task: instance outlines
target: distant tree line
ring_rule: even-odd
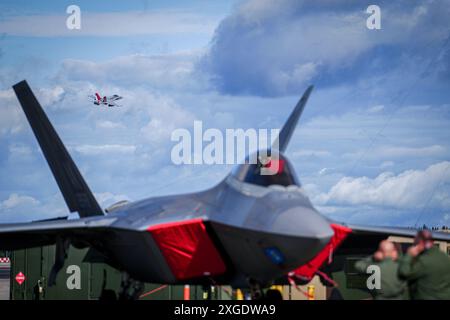
[[[441,226],[442,227],[436,226],[434,226],[430,227],[425,224],[421,227],[407,227],[408,229],[423,230],[425,229],[435,231],[450,230],[450,227],[445,225]]]

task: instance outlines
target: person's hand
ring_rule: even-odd
[[[422,250],[421,251],[421,247],[417,245],[412,245],[414,246],[409,247],[407,251],[407,254],[413,257],[415,257],[420,254]]]
[[[374,260],[376,261],[380,261],[384,259],[384,256],[382,252],[380,251],[376,251],[373,256]]]

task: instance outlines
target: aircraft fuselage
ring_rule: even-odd
[[[116,260],[135,279],[148,282],[171,283],[182,283],[165,266],[165,260],[148,228],[176,221],[186,221],[200,219],[207,224],[207,231],[226,264],[226,271],[224,277],[217,277],[238,286],[246,285],[248,277],[265,284],[304,264],[316,255],[328,242],[333,235],[329,222],[315,210],[301,188],[297,186],[281,187],[282,186],[262,187],[240,182],[230,175],[215,187],[206,191],[191,194],[151,198],[119,207],[104,219],[114,219],[110,226],[118,231],[105,247]]]

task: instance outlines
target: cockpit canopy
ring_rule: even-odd
[[[292,165],[283,154],[279,153],[270,155],[270,151],[266,153],[259,153],[251,155],[245,159],[245,163],[241,164],[234,168],[231,174],[236,180],[265,187],[273,185],[279,185],[287,187],[288,186],[295,185],[300,187],[300,183],[298,180]]]

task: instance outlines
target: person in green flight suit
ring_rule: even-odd
[[[429,300],[445,300],[450,299],[450,258],[437,247],[434,245],[431,232],[425,229],[418,232],[414,241],[414,245],[408,248],[407,254],[403,256],[399,263],[399,276],[407,281],[410,289],[410,294],[412,299]]]
[[[374,254],[374,255],[359,261],[355,264],[355,268],[362,273],[372,273],[367,269],[371,266],[377,266],[379,271],[379,287],[368,288],[375,300],[403,300],[408,298],[407,282],[404,280],[399,278],[398,273],[398,260],[399,254],[397,249],[392,241],[384,240],[380,242],[378,250]],[[377,276],[376,272],[372,276]]]

